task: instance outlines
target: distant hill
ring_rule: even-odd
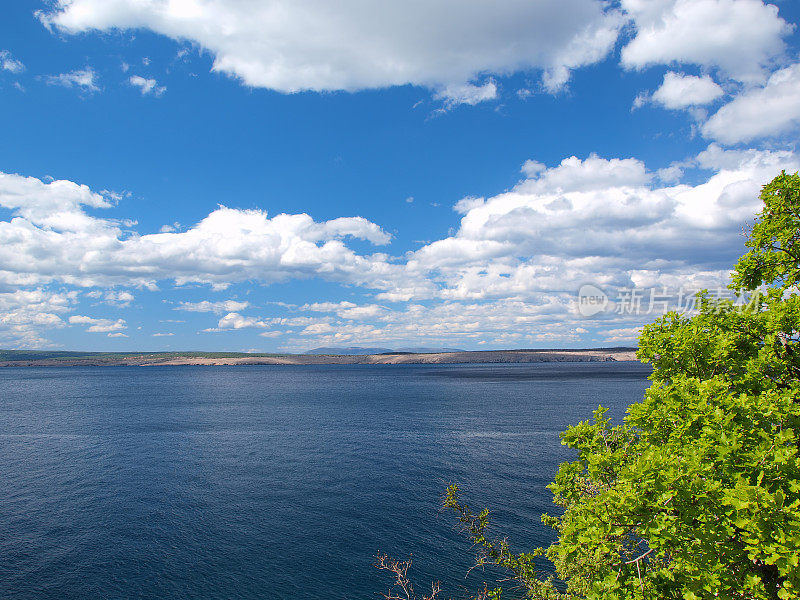
[[[376,347],[321,347],[306,351],[302,354],[309,355],[375,355],[384,354],[403,353],[407,354],[411,353],[416,354],[432,353],[455,352],[463,352],[463,350],[450,348],[426,347],[404,347],[395,349]]]
[[[309,355],[364,355],[383,354],[392,352],[392,350],[388,348],[372,347],[321,347],[306,351],[302,354]]]
[[[265,354],[226,352],[74,352],[68,351],[0,350],[0,367],[137,366],[196,365],[347,365],[452,364],[464,364],[570,362],[636,361],[636,348],[552,349],[434,352],[435,348],[418,348],[423,352],[413,352],[383,348],[350,348],[328,347],[315,349],[303,354]]]
[[[403,348],[399,348],[395,350],[396,352],[415,353],[436,353],[459,352],[464,352],[463,349],[450,348],[436,347],[405,347]]]
[[[284,354],[268,353],[216,352],[188,351],[118,352],[64,351],[16,350],[0,349],[0,362],[13,361],[39,361],[44,360],[57,361],[94,360],[102,362],[137,358],[156,359],[170,359],[179,357],[219,359],[232,358],[265,357],[278,357],[285,356]]]

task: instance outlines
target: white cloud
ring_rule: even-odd
[[[651,97],[649,93],[645,92],[640,92],[635,98],[632,104],[632,110],[638,109],[645,105],[650,101]]]
[[[156,333],[152,334],[152,337],[170,337],[174,336],[174,333],[168,332],[170,333]]]
[[[695,290],[726,288],[732,263],[743,250],[741,227],[759,210],[759,188],[782,169],[800,168],[800,160],[792,152],[728,151],[712,144],[693,161],[687,161],[656,178],[638,159],[568,158],[553,168],[531,161],[523,167],[527,177],[510,191],[484,199],[469,199],[460,203],[461,225],[455,234],[422,247],[408,256],[406,268],[418,280],[436,281],[437,289],[400,309],[350,302],[308,304],[300,309],[318,313],[286,347],[299,350],[315,345],[417,344],[468,346],[484,342],[494,347],[529,347],[533,345],[633,343],[642,324],[653,320],[659,313],[609,314],[597,320],[582,319],[576,312],[576,292],[583,283],[593,282],[618,299],[626,289],[637,289],[646,310],[647,294],[665,289],[688,298]],[[679,180],[683,169],[710,169],[712,173],[695,184],[663,184],[664,179]],[[250,318],[250,325],[276,330],[283,324],[277,319]],[[363,311],[363,319],[349,318],[356,311]],[[377,297],[394,300],[388,291]],[[677,299],[672,297],[670,308],[676,307]]]
[[[396,347],[421,344],[434,345],[464,344],[469,345],[482,341],[497,345],[525,346],[554,340],[575,342],[586,329],[565,323],[574,319],[571,306],[572,298],[549,297],[538,301],[525,301],[502,299],[485,302],[463,302],[445,301],[428,306],[413,303],[397,310],[387,310],[370,322],[359,322],[345,319],[335,320],[328,317],[321,317],[308,324],[300,333],[300,338],[292,339],[286,347],[290,350],[304,350],[311,346],[324,346],[374,344],[390,344]]]
[[[435,95],[436,100],[443,100],[446,109],[450,109],[463,104],[473,106],[479,103],[496,99],[497,97],[497,86],[495,80],[491,80],[480,86],[468,83],[456,84],[449,85]]]
[[[100,90],[97,84],[97,73],[90,67],[86,67],[85,69],[72,71],[68,73],[64,73],[57,75],[46,76],[45,81],[51,85],[57,85],[70,88],[75,87],[88,92],[96,92]]]
[[[642,327],[629,327],[625,328],[613,328],[604,331],[605,341],[610,342],[635,343],[641,333]]]
[[[269,321],[262,321],[253,317],[247,317],[235,312],[231,312],[222,317],[218,323],[219,330],[232,329],[261,328],[267,328],[271,325]]]
[[[797,130],[800,120],[800,62],[772,74],[765,86],[747,89],[717,111],[702,127],[703,135],[726,144],[733,144],[766,137],[790,133]]]
[[[106,294],[104,298],[107,303],[114,306],[123,307],[127,307],[136,299],[132,293],[125,291],[111,291]]]
[[[695,165],[720,171],[700,185],[663,188],[621,186],[629,201],[621,203],[632,214],[620,220],[601,255],[592,255],[579,247],[584,238],[596,237],[606,226],[594,222],[607,200],[614,199],[619,191],[601,190],[589,215],[580,214],[588,205],[575,202],[574,208],[558,207],[576,214],[566,215],[559,225],[543,213],[538,230],[525,218],[515,230],[512,218],[499,224],[493,217],[502,214],[520,218],[512,205],[499,206],[506,194],[490,198],[471,211],[495,210],[479,226],[470,240],[464,222],[456,237],[431,244],[409,258],[409,268],[419,279],[431,278],[443,285],[438,293],[421,302],[398,308],[349,301],[312,303],[295,308],[306,313],[321,313],[298,318],[226,316],[219,323],[219,329],[268,329],[270,337],[287,336],[286,350],[303,350],[313,346],[377,344],[469,346],[483,342],[494,347],[529,347],[533,345],[631,343],[639,326],[654,319],[657,313],[611,314],[598,321],[587,321],[576,313],[576,292],[581,282],[594,281],[618,299],[625,288],[637,289],[645,309],[648,293],[667,287],[686,296],[702,288],[714,289],[726,286],[730,264],[742,243],[738,228],[757,206],[756,195],[765,173],[773,174],[775,167],[799,164],[789,153],[729,152],[713,145],[698,158]],[[653,214],[647,203],[633,200],[648,193],[677,198],[664,212]],[[469,247],[494,238],[510,240],[501,252],[485,256]],[[452,256],[425,253],[434,247],[456,241]],[[742,221],[727,220],[727,211],[737,212]],[[570,192],[575,195],[597,194],[599,190]],[[658,239],[664,226],[667,239]],[[551,204],[541,197],[540,206]],[[537,200],[529,196],[528,203],[535,204]]]
[[[635,37],[622,49],[621,58],[623,66],[637,69],[658,64],[690,63],[710,68],[718,68],[729,77],[744,82],[763,81],[766,71],[784,51],[785,45],[782,38],[790,34],[793,28],[778,15],[778,7],[758,0],[622,0],[622,6],[633,19],[636,31]]]
[[[181,229],[181,224],[177,221],[172,224],[167,224],[162,226],[159,231],[161,233],[170,233],[175,232]]]
[[[695,158],[652,172],[637,158],[570,157],[551,167],[532,160],[523,164],[523,180],[508,191],[484,198],[465,198],[457,204],[461,224],[452,235],[428,244],[400,259],[381,254],[360,255],[347,248],[340,238],[351,235],[375,243],[388,242],[388,235],[376,225],[358,217],[316,222],[305,214],[268,216],[262,212],[221,208],[184,232],[140,235],[115,221],[93,215],[113,205],[114,199],[68,181],[45,182],[16,175],[0,175],[0,206],[12,212],[12,219],[0,222],[0,285],[42,286],[52,282],[86,286],[152,285],[163,280],[206,283],[220,287],[245,280],[269,283],[300,277],[318,277],[376,293],[374,298],[292,305],[274,303],[275,314],[243,315],[251,303],[237,300],[183,302],[175,309],[218,314],[208,330],[286,338],[296,350],[316,345],[402,344],[518,346],[567,343],[592,344],[628,340],[642,323],[654,319],[654,315],[608,316],[595,322],[581,319],[575,310],[576,289],[590,281],[613,295],[628,287],[643,290],[665,286],[689,290],[725,286],[733,260],[744,250],[741,228],[759,208],[758,189],[780,171],[800,169],[799,157],[788,151],[726,150],[714,143]],[[64,326],[64,313],[72,312],[76,295],[59,299],[45,290],[42,296],[19,297],[13,302],[36,306],[24,313],[1,300],[0,339],[33,339],[41,331]],[[98,332],[116,334],[126,329],[126,321],[73,315],[67,322]],[[89,291],[100,300],[124,302],[123,291]],[[684,171],[690,171],[692,184],[680,183]]]
[[[142,95],[153,95],[157,97],[163,95],[166,91],[167,88],[163,86],[159,86],[155,79],[149,79],[136,75],[134,75],[129,78],[129,82],[131,85],[140,89]]]
[[[603,159],[592,153],[586,160],[581,160],[574,156],[565,159],[556,167],[548,169],[543,164],[530,160],[525,162],[521,170],[528,178],[519,185],[520,190],[531,192],[553,191],[558,192],[571,192],[597,190],[626,186],[641,186],[649,183],[652,177],[642,162],[634,158],[620,159]]]
[[[87,297],[104,301],[107,304],[118,307],[127,307],[132,303],[135,298],[133,294],[127,291],[115,291],[111,290],[106,292],[100,291],[93,291],[86,293]]]
[[[484,200],[472,200],[461,206],[461,226],[455,234],[427,245],[408,256],[407,269],[419,277],[436,278],[443,285],[436,295],[451,300],[537,297],[543,293],[571,293],[587,281],[614,288],[637,285],[647,279],[653,286],[670,278],[671,284],[681,281],[686,285],[724,285],[731,264],[743,249],[741,226],[759,210],[758,189],[782,169],[796,170],[800,163],[792,152],[749,151],[731,154],[714,145],[698,157],[696,165],[716,171],[697,185],[675,184],[658,186],[642,162],[635,159],[570,158],[549,169],[538,163],[526,163],[524,170],[529,176],[512,190]]]
[[[78,291],[52,291],[40,289],[18,290],[11,292],[0,292],[0,342],[16,347],[35,348],[53,345],[45,336],[46,332],[66,326],[62,318],[63,314],[72,310],[78,299]]]
[[[700,77],[671,72],[667,72],[661,85],[652,95],[651,100],[655,103],[672,110],[684,109],[693,106],[700,106],[708,104],[721,97],[724,93],[723,89],[707,75]]]
[[[18,74],[24,71],[25,67],[23,63],[13,57],[9,51],[5,50],[0,50],[0,68],[1,68],[14,74]]]
[[[272,338],[279,337],[285,334],[281,331],[265,331],[260,333],[259,332],[259,336],[268,338]]]
[[[347,301],[340,302],[322,302],[306,304],[299,308],[305,310],[309,310],[319,312],[334,312],[338,310],[354,308],[357,304]]]
[[[125,319],[120,319],[114,320],[102,318],[94,318],[82,315],[74,315],[69,317],[69,325],[88,325],[87,331],[94,333],[109,333],[127,329],[127,325]]]
[[[22,308],[26,310],[56,312],[61,313],[69,311],[78,299],[78,291],[60,292],[53,292],[39,288],[28,290],[17,290],[13,292],[0,292],[0,312],[7,312]]]
[[[565,45],[556,51],[556,56],[550,67],[545,70],[542,79],[543,86],[548,92],[553,93],[563,90],[568,82],[573,69],[594,64],[603,60],[614,46],[620,31],[625,22],[625,18],[622,14],[614,12],[607,12],[603,26],[587,26],[574,37]],[[555,10],[570,10],[563,5]],[[523,91],[522,97],[526,96]]]
[[[387,313],[387,308],[376,304],[358,305],[354,303],[345,301],[338,303],[317,303],[307,304],[301,307],[301,310],[308,310],[318,312],[326,312],[335,313],[339,318],[350,320],[357,320],[372,319]]]
[[[258,1],[210,0],[201,3],[172,0],[149,0],[141,3],[127,0],[56,0],[52,8],[38,15],[46,25],[67,33],[145,28],[180,41],[191,40],[214,55],[214,70],[240,78],[246,85],[273,89],[283,92],[368,89],[410,84],[441,90],[451,85],[466,84],[485,74],[503,75],[537,68],[545,71],[545,86],[558,90],[567,80],[572,69],[600,61],[611,51],[623,21],[619,13],[599,0],[509,0],[495,4],[480,0],[415,0],[376,2],[347,0],[333,4],[325,0],[298,0],[288,3],[271,0]]]
[[[680,181],[684,174],[684,167],[688,165],[676,164],[674,163],[669,166],[662,168],[657,171],[657,175],[660,180],[665,183],[675,183]]]
[[[177,284],[206,283],[221,289],[234,282],[255,281],[265,284],[296,278],[320,277],[332,281],[370,286],[378,289],[395,288],[403,284],[401,267],[391,264],[383,254],[363,256],[346,247],[342,238],[357,238],[376,244],[387,244],[391,237],[377,225],[360,217],[344,217],[318,223],[306,214],[280,214],[270,217],[261,210],[238,210],[221,206],[196,225],[178,233],[139,234],[129,229],[133,224],[93,216],[89,210],[113,206],[114,199],[91,191],[88,187],[65,181],[46,182],[17,175],[0,174],[0,206],[12,211],[12,220],[0,222],[0,284],[28,286],[51,282],[60,282],[86,287],[107,287],[116,285],[154,287],[157,280],[174,280]]]
[[[209,312],[216,313],[239,312],[249,307],[250,303],[246,301],[240,301],[228,300],[213,302],[209,301],[191,302],[182,302],[174,309],[192,312]]]

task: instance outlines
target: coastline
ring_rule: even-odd
[[[107,354],[57,358],[32,358],[0,361],[0,367],[60,367],[83,366],[202,366],[269,365],[356,365],[431,364],[522,363],[636,361],[636,350],[632,348],[599,348],[601,349],[513,350],[473,351],[430,353],[393,353],[362,355],[325,355],[307,354],[265,355],[197,356],[201,353],[173,353],[169,355],[127,354],[116,356]]]

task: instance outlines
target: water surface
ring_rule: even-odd
[[[572,457],[558,442],[558,434],[569,425],[588,418],[599,403],[609,407],[615,419],[643,395],[648,371],[637,363],[554,363],[527,365],[412,365],[40,368],[0,369],[0,597],[9,599],[178,598],[348,599],[377,598],[389,581],[372,567],[376,551],[414,560],[413,575],[420,589],[439,578],[455,597],[494,574],[474,571],[464,579],[473,557],[469,545],[455,528],[452,516],[438,510],[446,483],[460,482],[472,507],[492,507],[499,535],[509,536],[519,550],[550,542],[553,534],[540,524],[540,513],[553,510],[546,487],[560,462]]]

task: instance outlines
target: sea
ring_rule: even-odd
[[[552,543],[555,533],[541,523],[541,513],[558,514],[547,486],[561,462],[575,459],[573,452],[560,444],[559,434],[570,425],[588,419],[599,404],[609,408],[613,419],[620,422],[628,405],[640,400],[648,384],[649,368],[634,362],[422,365],[76,367],[0,369],[0,599],[380,599],[390,586],[392,577],[374,567],[377,553],[412,562],[409,573],[420,596],[439,580],[446,598],[464,598],[487,583],[490,588],[507,575],[490,569],[474,569],[475,550],[441,503],[447,484],[458,483],[470,508],[491,510],[491,535],[507,538],[515,550],[526,551]]]

